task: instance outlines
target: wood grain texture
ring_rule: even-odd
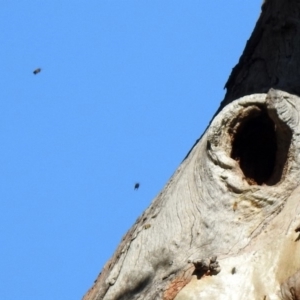
[[[300,130],[299,126],[300,98],[300,0],[267,0],[262,6],[262,13],[239,61],[226,83],[227,93],[206,131],[195,144],[168,183],[124,237],[115,253],[99,275],[93,286],[82,299],[87,300],[149,300],[155,299],[172,300],[220,299],[224,300],[257,299],[299,299],[298,282],[300,265],[299,244],[300,237],[297,231],[300,219]]]
[[[228,289],[222,288],[222,293],[229,293],[230,297],[221,299],[257,299],[244,297],[246,292],[260,293],[252,281],[247,290],[243,290],[236,298],[232,298],[231,280],[240,277],[242,273],[249,280],[249,271],[253,275],[256,257],[248,254],[256,252],[256,242],[262,239],[272,248],[271,241],[277,240],[280,245],[274,244],[280,251],[273,257],[278,260],[281,253],[283,240],[276,238],[290,232],[295,236],[295,232],[291,225],[297,218],[298,208],[294,199],[293,208],[288,211],[288,216],[279,222],[272,235],[267,238],[264,233],[271,225],[274,218],[281,216],[290,195],[300,182],[300,129],[298,125],[300,102],[298,97],[272,88],[268,94],[257,94],[243,97],[226,106],[215,119],[206,133],[187,158],[178,169],[165,188],[137,221],[124,238],[114,256],[107,264],[95,283],[94,287],[85,296],[84,300],[163,299],[166,291],[178,283],[184,293],[184,286],[192,279],[196,261],[208,259],[217,254],[221,269],[221,273],[211,274],[204,271],[198,279],[205,287],[205,292],[200,299],[217,299],[215,294],[221,291],[215,287],[227,285]],[[272,175],[266,182],[260,185],[248,183],[237,161],[231,157],[234,133],[253,113],[256,118],[258,110],[266,110],[276,128],[278,150]],[[281,287],[277,278],[278,274],[272,270],[279,264],[272,265],[268,260],[268,252],[259,255],[264,256],[264,276],[268,275],[269,288],[263,288],[264,293],[273,293]],[[230,272],[225,276],[223,269],[236,267],[238,271],[234,278]],[[200,291],[196,289],[198,297],[177,299],[198,299]],[[207,286],[202,278],[209,278]],[[240,257],[235,262],[232,257]],[[145,229],[145,224],[152,225]]]

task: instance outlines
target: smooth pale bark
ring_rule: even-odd
[[[300,84],[300,0],[269,0],[264,4],[261,16],[238,64],[234,69],[226,85],[227,93],[216,115],[204,135],[199,139],[163,190],[124,237],[115,253],[99,275],[93,286],[84,297],[84,300],[160,299],[167,300],[226,299],[300,299],[299,276],[300,261],[298,236],[300,207],[300,125]]]

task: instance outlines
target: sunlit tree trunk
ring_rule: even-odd
[[[263,5],[261,15],[237,65],[233,70],[226,85],[227,93],[209,127],[197,142],[162,191],[124,237],[114,255],[107,263],[90,290],[84,295],[84,300],[160,299],[167,300],[226,299],[230,300],[253,299],[300,299],[300,243],[299,239],[300,223],[300,77],[300,0],[267,0]]]

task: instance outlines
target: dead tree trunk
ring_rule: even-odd
[[[85,296],[83,300],[148,300],[156,299],[171,300],[224,299],[232,300],[251,299],[300,299],[300,246],[299,242],[300,220],[300,63],[300,0],[267,0],[262,6],[262,13],[237,65],[233,70],[226,85],[227,93],[215,117],[205,133],[192,149],[163,190],[126,234],[112,258],[105,266],[92,287]]]

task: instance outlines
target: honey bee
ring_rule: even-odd
[[[142,227],[145,229],[147,229],[151,227],[151,224],[146,224]]]
[[[33,73],[35,75],[41,72],[41,68],[38,68],[34,70]]]
[[[234,202],[233,207],[233,211],[235,212],[237,208],[238,204],[237,202]]]

